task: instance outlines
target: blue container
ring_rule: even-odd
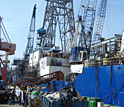
[[[60,102],[58,101],[51,100],[45,97],[46,96],[41,96],[41,103],[42,107],[62,107],[64,106],[60,105]]]

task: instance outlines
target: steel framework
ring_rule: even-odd
[[[57,36],[59,37],[61,42],[61,48],[64,54],[65,53],[69,52],[69,51],[72,40],[74,32],[74,19],[73,4],[73,0],[46,0],[47,2],[44,18],[43,24],[42,28],[47,31],[46,32],[44,35],[38,35],[37,44],[38,47],[45,46],[47,46],[52,47],[56,45],[55,42],[56,44],[56,39]],[[59,31],[59,32],[57,31],[56,30],[56,29],[58,25]],[[58,33],[56,37],[56,32]]]
[[[28,40],[25,52],[25,59],[29,58],[27,57],[33,50],[34,42],[35,28],[36,14],[36,5],[35,3],[33,10],[33,12],[31,20],[29,32],[27,40],[28,38]]]
[[[107,1],[108,0],[102,0],[100,4],[100,6],[98,12],[96,23],[94,34],[93,38],[93,42],[98,41],[102,36],[102,34],[104,23],[106,13]]]
[[[97,0],[87,0],[87,3],[85,7],[84,6],[84,11],[82,23],[82,29],[80,37],[79,46],[83,47],[88,53],[89,54],[90,53],[90,49],[92,37],[93,29],[94,25],[95,17],[96,10]]]

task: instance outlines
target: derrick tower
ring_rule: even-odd
[[[68,53],[69,51],[73,36],[74,30],[75,30],[74,23],[74,19],[73,4],[73,0],[46,0],[47,2],[47,3],[45,11],[44,19],[43,23],[42,28],[41,27],[38,31],[38,35],[39,34],[37,38],[37,48],[48,46],[48,47],[52,47],[56,45],[56,37],[60,38],[61,46],[61,50],[62,48],[63,53]],[[59,29],[57,32],[56,29]]]

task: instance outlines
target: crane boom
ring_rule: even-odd
[[[4,81],[6,87],[6,75],[7,67],[8,59],[8,55],[14,55],[16,48],[16,44],[11,43],[10,37],[9,36],[4,25],[2,21],[2,17],[0,17],[0,47],[0,51],[5,51],[5,61],[2,60],[2,58],[0,58],[0,66],[2,63],[3,68],[2,66],[2,78]],[[2,33],[4,36],[6,41],[3,42],[2,38],[1,40],[2,37]]]
[[[74,62],[76,63],[82,61],[82,58],[80,58],[80,52],[82,51],[86,53],[87,53],[84,59],[88,59],[89,58],[91,43],[93,30],[95,19],[96,8],[97,4],[97,0],[86,0],[86,5],[81,6],[84,8],[83,20],[82,17],[82,15],[77,18],[79,18],[78,21],[77,28],[75,34],[73,38],[71,50],[70,62]],[[82,31],[78,32],[79,28],[79,24],[81,26],[81,30]]]
[[[95,20],[95,16],[96,10],[97,0],[87,0],[87,5],[85,6],[83,18],[82,23],[82,32],[80,33],[82,33],[80,37],[81,37],[80,40],[79,44],[85,49],[86,49],[86,50],[88,53],[89,55],[91,43],[93,30]]]
[[[36,14],[36,5],[35,3],[33,10],[33,12],[31,20],[29,32],[27,40],[28,38],[28,40],[25,52],[25,56],[24,59],[27,60],[28,60],[28,58],[29,54],[33,51],[34,39],[35,32],[35,28]]]
[[[106,13],[107,1],[108,0],[102,0],[100,4],[100,6],[98,12],[96,23],[94,34],[93,38],[93,42],[98,41],[102,36],[102,34],[104,23]]]

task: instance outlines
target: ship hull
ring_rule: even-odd
[[[98,97],[102,99],[104,103],[113,105],[117,105],[122,106],[124,107],[124,65],[114,65],[110,66],[105,66],[93,67],[83,68],[83,70],[82,74],[79,74],[75,80],[74,85],[75,88],[77,92],[79,92],[81,96],[96,97]]]

